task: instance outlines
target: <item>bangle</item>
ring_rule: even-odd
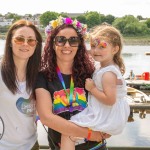
[[[88,132],[87,138],[85,138],[85,141],[89,141],[91,137],[92,131],[89,127]]]

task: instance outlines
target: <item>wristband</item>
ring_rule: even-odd
[[[92,131],[89,127],[88,132],[87,138],[85,138],[85,141],[89,141],[91,137]]]

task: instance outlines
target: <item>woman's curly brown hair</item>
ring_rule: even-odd
[[[72,26],[74,25],[68,25],[64,24],[54,29],[51,33],[47,38],[42,57],[41,64],[41,71],[45,74],[49,81],[52,81],[57,78],[57,74],[56,69],[57,65],[56,54],[54,48],[54,40],[59,31],[66,28],[72,28],[76,31],[78,36],[80,39],[80,43],[75,57],[72,69],[72,73],[75,85],[83,88],[85,81],[86,78],[91,78],[95,68],[93,63],[89,58],[89,56],[86,50],[86,49],[83,36]]]

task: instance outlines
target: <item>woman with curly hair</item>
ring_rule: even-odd
[[[76,136],[86,138],[91,141],[84,141],[78,145],[76,145],[76,150],[86,150],[93,147],[99,143],[102,139],[100,132],[96,132],[88,130],[88,128],[80,127],[67,120],[71,119],[71,116],[76,114],[84,110],[87,106],[87,90],[85,90],[85,82],[86,78],[91,78],[94,71],[94,64],[90,61],[88,53],[86,51],[84,39],[86,32],[86,25],[79,22],[70,18],[65,18],[59,17],[59,18],[50,22],[49,26],[46,27],[46,32],[50,35],[48,35],[42,58],[41,65],[41,71],[39,74],[36,86],[36,91],[37,109],[41,122],[45,125],[49,127],[48,131],[49,135],[48,138],[50,146],[52,150],[56,149],[60,149],[61,135],[62,134],[70,136]],[[105,150],[105,146],[99,148]]]

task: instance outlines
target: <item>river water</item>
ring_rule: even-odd
[[[129,146],[133,147],[140,146],[145,146],[150,147],[150,114],[148,114],[147,113],[146,118],[142,119],[139,118],[139,114],[134,114],[134,122],[128,122],[122,134],[114,136],[113,136],[107,140],[107,145],[110,146],[124,146],[128,147]],[[132,71],[136,74],[141,74],[144,72],[150,72],[150,55],[145,55],[146,51],[150,53],[150,46],[143,46],[135,45],[133,46],[125,46],[123,47],[123,51],[122,53],[126,68],[126,72],[124,76],[124,77],[128,77],[129,75],[130,70],[134,70]],[[48,145],[46,132],[42,126],[41,123],[38,123],[38,132],[39,136],[38,137],[40,145]],[[4,50],[4,40],[0,40],[0,55],[2,55]]]

